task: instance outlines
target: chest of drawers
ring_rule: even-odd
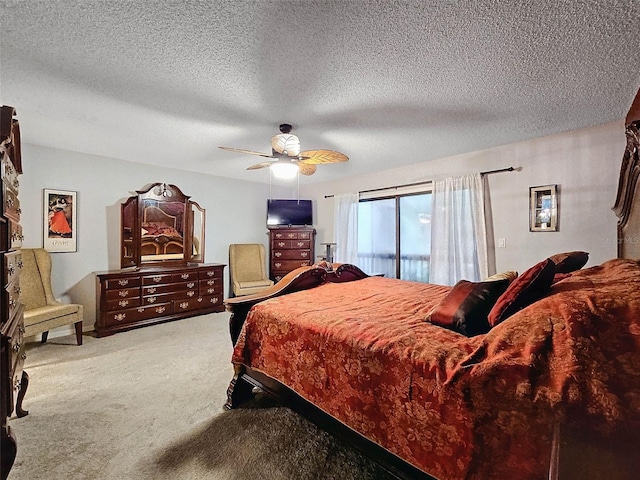
[[[223,298],[223,272],[225,265],[219,264],[200,264],[159,269],[119,270],[100,273],[96,274],[97,298],[96,333],[100,337],[137,327],[208,313],[224,311]]]
[[[13,107],[1,106],[0,111],[0,276],[2,282],[0,289],[0,418],[1,422],[0,439],[0,479],[5,480],[13,464],[17,450],[17,439],[8,423],[8,419],[15,412],[17,417],[25,416],[28,412],[22,409],[22,403],[28,383],[28,375],[22,370],[26,355],[24,351],[24,306],[20,298],[20,276],[22,265],[20,249],[22,242],[22,229],[20,223],[21,210],[19,196],[19,182],[18,177],[22,172],[19,127]]]
[[[275,228],[269,230],[270,259],[269,263],[270,267],[270,277],[273,281],[277,282],[289,272],[299,267],[312,265],[315,261],[314,256],[315,230],[307,227],[303,228]]]

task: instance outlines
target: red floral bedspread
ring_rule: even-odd
[[[543,479],[548,469],[554,421],[570,418],[572,422],[585,424],[608,435],[624,428],[640,429],[640,268],[637,262],[613,259],[603,265],[578,272],[554,285],[547,296],[506,320],[487,334],[469,338],[423,321],[427,313],[448,291],[447,287],[374,277],[342,284],[325,284],[310,290],[293,293],[257,304],[248,316],[233,353],[233,362],[247,365],[280,381],[336,418],[426,472],[441,479]]]

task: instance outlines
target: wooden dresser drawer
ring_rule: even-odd
[[[273,261],[272,265],[274,272],[286,271],[287,273],[297,268],[305,266],[311,266],[311,260],[303,261],[305,260],[280,260],[278,261]]]
[[[198,286],[198,281],[183,281],[175,283],[143,286],[142,289],[142,296],[157,295],[171,292],[175,292],[191,290],[197,290]]]
[[[12,282],[19,276],[22,265],[22,259],[20,251],[12,251],[4,254],[4,267],[5,277],[3,283],[6,285]]]
[[[16,249],[21,248],[24,237],[22,231],[22,226],[9,218],[9,228],[10,232],[9,241],[9,249]]]
[[[19,223],[20,219],[21,210],[20,205],[20,201],[16,193],[12,190],[3,186],[3,195],[2,212],[3,216],[7,217]]]
[[[199,297],[198,292],[195,288],[191,290],[184,290],[154,295],[147,295],[142,297],[142,305],[150,305],[160,303],[164,303],[175,300],[186,300]]]
[[[173,312],[171,303],[164,303],[148,306],[144,306],[116,311],[106,312],[105,319],[108,326],[125,325],[132,322],[156,317],[162,315],[167,315]]]
[[[122,298],[115,300],[109,300],[106,302],[107,310],[109,311],[114,310],[118,310],[135,307],[139,306],[141,302],[140,297],[134,297]]]
[[[274,261],[281,260],[304,259],[302,260],[311,259],[311,250],[274,250],[272,253],[272,258]]]
[[[310,250],[310,240],[276,240],[272,242],[272,250],[289,249],[303,249]]]
[[[132,288],[127,288],[115,290],[108,290],[106,293],[106,299],[107,301],[138,297],[140,296],[140,287],[134,287]]]
[[[198,272],[199,279],[203,279],[222,278],[223,272],[223,267],[209,267],[207,268],[200,268]]]
[[[222,295],[217,296],[200,296],[196,298],[183,300],[178,300],[174,301],[174,311],[177,313],[181,311],[189,311],[215,307],[216,306],[222,305],[223,299]]]
[[[119,289],[135,287],[140,285],[140,277],[123,277],[121,278],[115,278],[106,280],[105,283],[106,288],[110,290],[113,289]]]
[[[3,311],[9,319],[13,318],[21,305],[20,300],[20,294],[19,277],[14,276],[11,283],[7,284],[1,291],[1,296],[3,308]]]

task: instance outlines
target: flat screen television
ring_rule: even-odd
[[[310,226],[313,224],[312,211],[312,200],[305,200],[271,199],[267,201],[267,227],[284,226],[302,226],[306,225]]]

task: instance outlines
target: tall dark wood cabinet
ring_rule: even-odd
[[[19,181],[18,176],[22,173],[19,126],[13,107],[1,106],[0,112],[1,201],[2,207],[0,218],[0,254],[2,258],[0,265],[2,281],[0,319],[0,416],[2,423],[0,435],[0,479],[6,479],[15,459],[17,448],[16,438],[8,424],[8,419],[15,412],[18,417],[28,414],[22,408],[22,402],[28,383],[28,376],[23,370],[23,364],[26,357],[23,346],[24,324],[23,318],[24,306],[20,301],[20,273],[22,266],[20,251],[23,239],[20,221]]]
[[[308,227],[284,227],[282,228],[273,228],[269,230],[270,260],[269,258],[270,276],[271,280],[277,282],[283,278],[286,274],[297,268],[304,266],[309,266],[315,263],[314,257],[315,229]]]

